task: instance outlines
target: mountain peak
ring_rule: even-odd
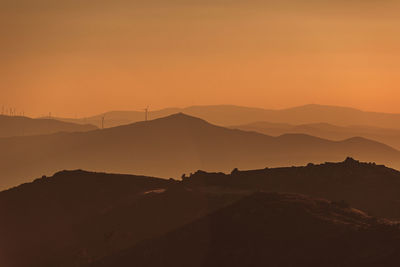
[[[168,116],[152,120],[148,121],[148,123],[152,123],[165,122],[179,124],[209,124],[208,122],[204,120],[197,117],[191,116],[181,112],[180,112]]]
[[[203,120],[196,117],[186,114],[182,112],[177,112],[179,113],[175,113],[160,119],[190,119]]]

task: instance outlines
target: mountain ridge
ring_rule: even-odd
[[[360,139],[352,139],[345,142],[337,142],[301,135],[288,135],[280,137],[273,137],[254,132],[235,130],[211,124],[202,119],[180,113],[166,117],[145,122],[140,122],[118,127],[79,133],[66,133],[41,136],[17,137],[5,139],[0,139],[0,149],[8,151],[8,155],[0,154],[0,174],[3,179],[3,187],[16,185],[24,181],[24,177],[33,176],[47,175],[61,169],[86,169],[93,171],[133,173],[159,177],[179,177],[184,173],[188,173],[198,169],[229,171],[235,167],[253,169],[267,166],[272,167],[301,164],[305,164],[309,162],[319,163],[325,161],[337,161],[348,156],[352,156],[365,161],[375,161],[397,167],[400,157],[400,152],[383,144],[372,141]],[[25,168],[17,168],[22,164]]]
[[[93,125],[89,124],[80,124],[69,122],[65,122],[53,119],[48,118],[38,119],[34,119],[26,117],[18,116],[10,116],[0,115],[0,138],[4,138],[18,136],[27,136],[36,135],[51,134],[61,132],[83,132],[97,129],[97,127]]]
[[[338,141],[355,137],[362,137],[384,143],[397,149],[400,149],[400,130],[361,125],[339,126],[328,123],[322,123],[302,124],[298,125],[288,124],[273,123],[262,121],[241,125],[231,126],[228,128],[257,132],[272,136],[279,136],[283,134],[293,133],[306,134],[334,141]]]
[[[167,116],[174,113],[181,112],[202,118],[214,124],[225,126],[238,125],[252,123],[256,121],[267,121],[279,123],[301,124],[325,122],[337,125],[344,126],[358,124],[362,124],[386,128],[395,128],[400,129],[400,114],[396,113],[369,112],[353,108],[323,105],[310,104],[301,106],[283,109],[268,109],[230,105],[221,105],[191,106],[183,108],[167,108],[149,112],[150,118],[157,118]],[[106,127],[110,127],[144,120],[144,112],[136,111],[114,111],[100,114],[83,119],[59,119],[76,122],[90,122],[99,126],[101,122],[101,118],[105,116],[106,122]]]

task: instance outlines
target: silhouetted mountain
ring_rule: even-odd
[[[361,138],[354,138],[339,142],[335,142],[304,135],[285,135],[278,137],[272,137],[256,133],[229,129],[212,125],[200,119],[181,114],[176,114],[165,118],[102,130],[79,133],[65,133],[42,136],[19,137],[0,139],[0,150],[8,153],[0,153],[0,168],[1,184],[2,188],[25,182],[27,177],[53,173],[61,169],[85,169],[99,171],[142,174],[161,177],[180,177],[182,173],[187,173],[200,169],[208,171],[229,171],[236,167],[243,169],[254,169],[277,166],[300,165],[310,162],[319,163],[325,161],[339,161],[348,156],[356,157],[362,160],[388,164],[394,167],[400,167],[400,152],[382,144]]]
[[[283,255],[293,255],[281,263],[285,266],[311,266],[306,263],[327,266],[326,262],[333,259],[332,266],[343,266],[338,260],[357,266],[374,263],[378,266],[385,266],[397,259],[399,231],[390,226],[391,222],[375,218],[350,208],[348,203],[369,213],[400,219],[400,172],[381,166],[357,162],[348,158],[345,162],[295,168],[283,168],[248,171],[233,171],[232,175],[198,172],[182,181],[159,179],[150,177],[71,171],[60,172],[51,177],[44,177],[0,193],[0,262],[6,267],[55,266],[82,266],[91,262],[98,266],[169,266],[171,262],[181,266],[194,266],[198,264],[226,266],[247,266],[251,263],[266,263],[259,257],[263,251],[273,266],[282,266],[274,263],[282,260]],[[298,195],[254,193],[261,190],[303,193],[330,200],[326,201]],[[158,259],[165,259],[165,265],[153,260]],[[186,261],[192,257],[193,265]],[[124,265],[125,261],[134,265]],[[148,260],[153,255],[160,255]]]
[[[37,135],[50,134],[60,132],[81,132],[93,130],[97,128],[97,127],[88,124],[84,125],[59,121],[51,119],[32,119],[27,117],[13,116],[8,116],[0,115],[0,138],[6,137],[21,136]]]
[[[295,133],[296,134],[306,134],[321,138],[338,141],[354,137],[363,137],[384,143],[397,149],[400,149],[400,130],[396,129],[388,129],[369,126],[356,125],[352,126],[340,126],[324,123],[320,123],[297,125],[284,124],[265,122],[256,122],[248,124],[230,127],[230,128],[250,131],[254,131],[268,135],[275,136],[279,136],[285,134]]]
[[[384,221],[378,221],[356,210],[323,200],[315,199],[299,195],[266,193],[256,193],[214,213],[160,237],[145,241],[134,247],[90,265],[94,267],[130,266],[157,267],[189,266],[193,267],[208,266],[325,266],[397,266],[400,261],[400,231],[398,227]]]
[[[214,106],[195,106],[184,108],[171,108],[154,111],[149,112],[150,119],[154,119],[167,116],[179,112],[204,119],[212,123],[223,126],[239,125],[252,123],[258,121],[267,121],[273,123],[283,123],[299,125],[300,124],[327,123],[341,126],[360,125],[366,125],[384,128],[393,128],[400,129],[400,114],[395,114],[371,112],[366,112],[351,108],[319,105],[307,105],[293,108],[278,110],[274,110],[226,105],[216,105]],[[83,119],[61,119],[69,121],[84,123],[90,123],[99,126],[101,125],[101,118],[105,115],[106,123],[106,127],[112,127],[144,120],[144,112],[136,111],[115,111]]]

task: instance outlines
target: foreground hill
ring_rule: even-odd
[[[350,155],[365,161],[374,161],[400,168],[400,152],[383,144],[361,138],[354,138],[339,142],[330,141],[305,135],[285,135],[278,137],[272,137],[257,133],[228,129],[210,124],[203,120],[180,113],[165,118],[102,130],[79,133],[65,133],[42,136],[21,137],[0,139],[0,150],[8,153],[0,153],[0,172],[1,182],[0,187],[4,188],[22,183],[29,177],[53,173],[61,169],[85,169],[97,171],[132,173],[161,177],[180,177],[182,173],[188,173],[200,169],[208,171],[229,171],[236,167],[243,169],[255,169],[274,166],[301,165],[309,162],[338,161]]]
[[[193,116],[201,118],[215,124],[223,126],[239,125],[252,123],[258,121],[267,121],[273,123],[284,123],[297,125],[304,124],[320,123],[322,122],[341,126],[360,125],[366,125],[384,128],[393,128],[400,129],[400,114],[395,114],[371,112],[366,112],[351,108],[343,107],[316,105],[308,105],[287,109],[275,110],[226,105],[217,105],[213,106],[193,106],[185,108],[170,108],[149,112],[150,119],[160,118],[180,112]],[[114,111],[103,114],[83,119],[61,119],[63,120],[82,123],[90,123],[100,127],[103,115],[105,117],[106,127],[112,127],[127,124],[144,120],[144,112],[138,111]]]
[[[180,189],[177,181],[138,176],[116,175],[78,171],[65,171],[55,174],[53,177],[38,179],[33,182],[0,193],[0,260],[1,266],[14,267],[29,267],[33,266],[48,267],[56,266],[61,267],[79,266],[129,247],[144,239],[156,237],[190,222],[239,199],[242,195],[216,194],[206,194]]]
[[[198,187],[213,188],[217,190],[247,190],[252,191],[261,190],[277,192],[291,192],[309,195],[315,197],[328,199],[339,202],[344,201],[351,204],[352,206],[365,211],[372,215],[400,220],[400,172],[386,167],[377,165],[373,163],[361,163],[353,159],[349,158],[343,162],[337,163],[327,163],[319,165],[310,164],[305,167],[296,167],[267,169],[244,171],[233,170],[232,174],[197,172],[182,181],[184,185],[190,187]]]
[[[50,119],[33,119],[26,117],[12,116],[8,116],[0,115],[0,138],[6,137],[19,136],[39,135],[56,133],[59,132],[81,132],[93,130],[97,128],[97,127],[88,124],[84,125],[80,124],[64,122],[56,120]]]
[[[356,210],[340,207],[333,203],[323,200],[314,199],[300,195],[268,193],[256,193],[196,221],[160,237],[145,241],[134,247],[111,256],[90,266],[103,267],[122,266],[141,266],[145,267],[160,266],[189,266],[193,267],[208,266],[312,266],[397,266],[400,261],[400,232],[398,227],[374,219]]]
[[[356,125],[352,126],[340,126],[324,123],[320,123],[297,125],[279,123],[261,122],[256,122],[248,124],[230,127],[230,128],[250,131],[254,131],[268,135],[275,136],[279,136],[285,134],[306,134],[321,138],[338,141],[358,136],[384,143],[400,150],[400,129],[390,129],[367,126]]]
[[[146,258],[142,251],[165,256],[165,263],[183,263],[175,266],[198,266],[194,264],[215,264],[209,262],[210,257],[223,266],[231,261],[247,266],[233,255],[241,256],[243,260],[252,263],[252,259],[259,261],[251,252],[268,253],[271,262],[282,260],[282,255],[292,255],[294,260],[310,264],[320,260],[322,264],[336,255],[349,262],[372,263],[380,267],[398,257],[393,253],[398,247],[398,231],[391,226],[392,222],[367,215],[372,214],[399,220],[400,216],[400,172],[372,164],[360,163],[348,158],[345,162],[295,168],[284,168],[249,171],[234,171],[232,175],[198,172],[182,181],[170,180],[139,176],[70,171],[60,172],[51,177],[45,177],[0,193],[0,262],[6,267],[55,266],[84,266],[89,263],[97,263],[93,266],[163,266],[159,262]],[[307,194],[311,197],[288,194],[255,193],[261,190],[265,192],[278,191]],[[189,255],[194,257],[193,265],[187,262]],[[347,203],[358,209],[362,209],[365,213],[352,209]],[[343,266],[338,262],[332,260],[333,266]],[[287,266],[295,266],[294,262],[284,262]],[[124,261],[136,264],[124,265]],[[207,255],[204,246],[208,246]],[[343,247],[339,248],[339,241]]]

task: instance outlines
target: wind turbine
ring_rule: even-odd
[[[144,109],[145,113],[145,121],[148,121],[148,116],[149,106],[148,106]]]

